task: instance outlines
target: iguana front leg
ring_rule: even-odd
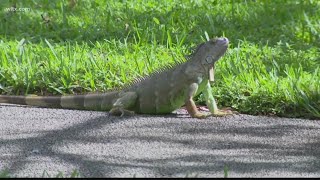
[[[131,108],[135,105],[138,96],[137,93],[133,92],[126,92],[124,93],[120,93],[119,98],[113,104],[113,108],[108,112],[112,115],[122,116],[127,115],[133,115],[134,113],[133,111],[127,110]]]
[[[202,113],[198,111],[195,104],[193,100],[193,98],[196,93],[198,89],[198,85],[197,83],[193,83],[188,87],[186,95],[187,93],[187,96],[185,102],[186,108],[188,112],[191,116],[191,117],[198,118],[205,118],[209,115],[208,114]]]
[[[203,91],[204,96],[206,100],[206,103],[209,109],[212,114],[210,115],[215,116],[223,116],[233,114],[232,111],[226,110],[227,111],[219,110],[218,108],[215,100],[212,94],[212,89],[210,85],[209,80],[208,82],[205,89]]]

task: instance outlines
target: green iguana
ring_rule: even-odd
[[[233,113],[232,112],[219,110],[213,97],[209,80],[213,77],[212,71],[215,63],[226,52],[229,42],[227,38],[215,38],[203,43],[199,45],[186,62],[178,63],[172,67],[165,68],[164,70],[158,71],[146,77],[137,80],[118,91],[102,93],[81,95],[51,96],[16,96],[0,95],[0,103],[6,103],[28,105],[43,107],[47,107],[71,109],[79,109],[105,111],[109,111],[113,115],[122,115],[135,113],[150,114],[164,114],[169,113],[185,105],[188,112],[192,117],[199,118],[204,118],[211,115],[216,116],[221,116]],[[204,95],[208,108],[211,113],[203,113],[199,112],[192,98],[202,92]]]

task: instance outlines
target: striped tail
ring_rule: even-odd
[[[90,110],[111,110],[113,102],[117,97],[118,93],[116,92],[110,92],[108,93],[94,94],[78,95],[56,96],[18,96],[0,95],[0,103],[27,105],[42,107],[52,108],[75,109],[83,110],[81,109]]]
[[[34,95],[28,96],[14,96],[0,95],[0,103],[17,104],[23,105],[27,105],[43,107],[62,108],[61,104],[61,100],[63,96],[32,96]],[[81,97],[80,99],[82,99]]]

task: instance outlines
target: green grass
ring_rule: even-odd
[[[271,115],[320,119],[320,17],[319,13],[320,1],[314,0],[216,0],[206,1],[196,0],[187,2],[175,0],[169,1],[145,1],[141,0],[123,1],[77,1],[75,6],[69,5],[70,1],[28,0],[16,0],[17,7],[28,8],[32,10],[11,12],[4,10],[13,4],[14,0],[3,0],[0,6],[0,16],[3,20],[0,24],[0,94],[27,94],[50,95],[80,93],[96,91],[105,91],[116,87],[120,87],[138,77],[144,76],[170,63],[183,59],[192,47],[205,40],[205,31],[211,36],[227,36],[231,42],[228,53],[216,64],[216,76],[213,91],[219,106],[229,106],[242,113]],[[202,103],[204,98],[200,95],[197,102]]]

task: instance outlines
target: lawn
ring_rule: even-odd
[[[146,1],[142,0],[122,1],[103,0],[87,1],[61,0],[57,1],[43,0],[2,0],[0,7],[0,68],[0,94],[29,94],[46,95],[71,94],[106,91],[123,86],[136,78],[145,76],[164,66],[184,59],[184,56],[190,54],[192,48],[206,39],[206,33],[211,37],[225,36],[231,41],[227,54],[216,65],[215,81],[212,94],[216,97],[219,107],[231,107],[241,113],[320,119],[320,1],[314,0],[196,0],[189,1],[167,0]],[[204,99],[202,95],[196,98],[199,104],[203,103]],[[8,9],[15,3],[17,10]]]

